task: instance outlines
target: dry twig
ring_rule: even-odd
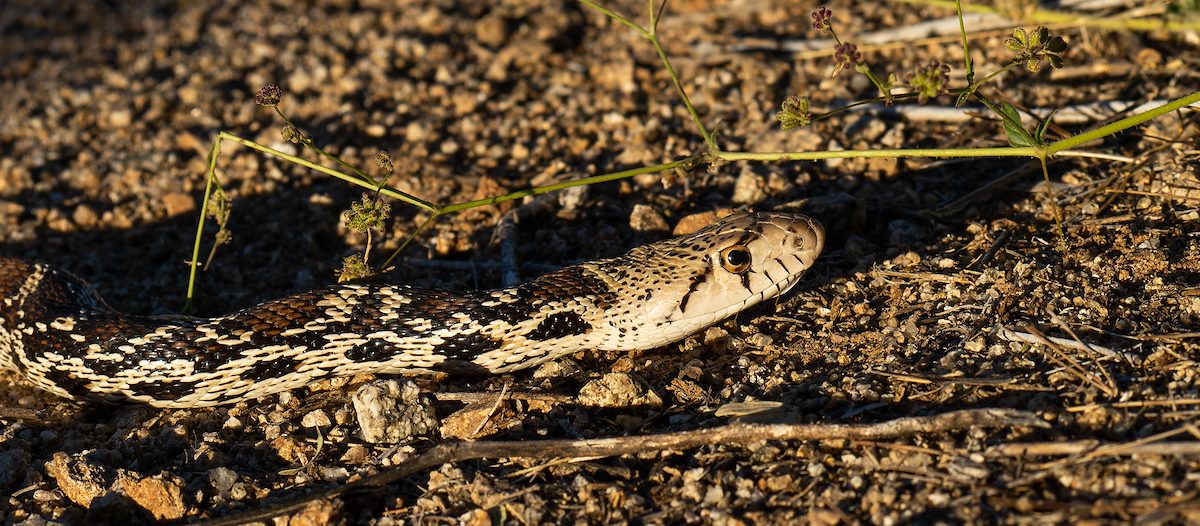
[[[1195,441],[1181,442],[1163,442],[1118,448],[1116,443],[1101,446],[1099,442],[1092,440],[1070,442],[1045,442],[1001,444],[987,449],[984,455],[996,457],[1023,457],[1079,455],[1095,451],[1100,453],[1091,458],[1118,456],[1147,455],[1170,456],[1193,456],[1200,455],[1200,442]]]
[[[1036,344],[1044,344],[1048,341],[1061,347],[1102,354],[1106,357],[1123,359],[1127,361],[1132,361],[1131,357],[1125,353],[1101,346],[1079,342],[1069,339],[1034,335],[1028,332],[1015,331],[1002,326],[996,332],[996,336],[1006,341]]]
[[[403,464],[359,480],[297,497],[288,502],[200,523],[209,526],[224,526],[264,520],[287,513],[301,510],[312,501],[335,498],[350,492],[387,485],[427,469],[444,464],[484,458],[496,459],[518,457],[543,459],[569,457],[602,457],[668,450],[679,450],[712,445],[732,445],[745,446],[767,440],[872,440],[928,433],[955,431],[976,428],[995,428],[1020,426],[1046,428],[1049,424],[1032,413],[1007,409],[979,409],[954,411],[930,417],[906,417],[874,424],[731,424],[712,428],[652,435],[594,439],[566,440],[450,442],[440,444]]]

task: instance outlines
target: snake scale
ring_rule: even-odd
[[[84,281],[64,271],[12,258],[0,258],[0,368],[15,370],[38,387],[67,398],[109,402],[140,402],[161,407],[196,407],[233,403],[300,387],[323,378],[369,373],[417,373],[434,371],[500,373],[526,368],[583,350],[628,351],[649,349],[669,344],[764,300],[783,294],[811,267],[823,248],[824,230],[815,220],[793,213],[736,213],[694,233],[639,247],[621,256],[565,267],[512,288],[484,291],[453,292],[396,285],[344,284],[288,296],[215,318],[125,315],[114,310]]]

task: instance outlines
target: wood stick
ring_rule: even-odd
[[[1062,347],[1085,351],[1096,352],[1110,358],[1120,358],[1131,362],[1133,358],[1125,353],[1097,345],[1084,343],[1069,339],[1048,336],[1044,339]],[[1043,340],[1031,333],[1015,331],[1006,327],[1000,326],[996,333],[997,337],[1007,341],[1037,344],[1044,344]]]
[[[1002,444],[988,448],[983,454],[986,456],[1021,457],[1080,455],[1098,450],[1098,455],[1091,457],[1145,455],[1172,456],[1191,456],[1200,455],[1200,442],[1195,441],[1179,442],[1160,442],[1116,449],[1113,444],[1104,445],[1094,440],[1070,442],[1046,442]]]

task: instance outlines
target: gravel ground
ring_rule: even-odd
[[[1030,411],[1046,425],[918,434],[892,440],[766,441],[748,447],[712,446],[590,460],[488,459],[441,465],[362,495],[318,503],[288,519],[292,524],[493,523],[891,523],[1200,522],[1200,256],[1196,111],[1168,115],[1087,148],[1134,159],[1063,158],[1050,163],[1052,186],[1066,222],[1060,236],[1039,174],[1020,159],[878,159],[776,164],[724,164],[666,188],[657,176],[641,176],[572,193],[518,229],[517,258],[535,270],[613,254],[662,238],[689,215],[731,208],[801,209],[826,223],[828,251],[797,291],[669,348],[631,355],[585,353],[535,371],[482,379],[414,378],[419,390],[388,382],[366,384],[373,392],[411,398],[439,415],[418,438],[398,446],[372,442],[360,420],[361,377],[225,408],[169,411],[73,404],[45,395],[10,373],[0,373],[4,415],[0,429],[0,515],[6,524],[136,522],[221,516],[383,471],[450,437],[501,440],[616,437],[704,428],[742,419],[802,423],[868,423],[982,407]],[[680,159],[704,148],[651,46],[628,29],[574,3],[222,2],[50,3],[12,0],[0,8],[0,252],[45,261],[85,277],[120,311],[169,314],[181,310],[210,142],[220,129],[287,151],[280,118],[253,103],[254,91],[271,82],[286,89],[281,108],[319,145],[365,168],[381,150],[397,160],[392,185],[435,202],[458,202],[545,183]],[[808,93],[819,108],[873,93],[862,76],[830,77],[832,59],[778,51],[779,43],[812,36],[808,4],[734,1],[674,3],[660,26],[666,49],[706,123],[721,121],[721,145],[734,151],[1004,145],[1000,125],[985,118],[946,124],[854,111],[801,130],[779,131],[774,110],[787,95]],[[332,282],[340,262],[365,242],[339,219],[362,192],[339,181],[226,143],[220,159],[220,177],[233,198],[232,236],[200,279],[197,309],[212,315]],[[995,98],[1032,108],[1181,97],[1200,85],[1197,33],[1134,33],[1061,28],[1071,47],[1064,70],[1010,73],[988,88]],[[404,253],[411,260],[476,262],[465,270],[446,264],[400,264],[388,280],[455,289],[499,286],[495,229],[506,205],[444,217]],[[940,8],[833,5],[840,35],[911,25],[951,14]],[[867,60],[902,72],[935,59],[960,65],[960,45],[949,39],[868,51]],[[1008,61],[1001,30],[971,40],[978,71],[988,73]],[[427,216],[397,203],[377,255],[395,246]],[[639,14],[642,2],[622,2],[613,8]],[[1006,185],[984,186],[1016,171]]]

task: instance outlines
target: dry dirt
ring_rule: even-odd
[[[761,442],[749,447],[715,446],[589,460],[489,459],[442,465],[380,489],[316,505],[290,523],[787,523],[1200,522],[1200,262],[1197,112],[1184,110],[1086,147],[1127,159],[1061,158],[1049,163],[1053,189],[1066,224],[1060,237],[1039,171],[1025,169],[1005,185],[984,186],[1028,165],[1023,159],[889,159],[722,165],[666,189],[654,175],[597,185],[575,202],[520,226],[517,258],[536,269],[614,254],[669,235],[653,225],[720,208],[801,209],[823,221],[830,234],[826,253],[796,291],[674,346],[630,356],[585,352],[546,371],[483,379],[417,378],[429,393],[543,393],[545,399],[502,402],[479,440],[615,437],[707,428],[741,418],[716,411],[730,403],[776,402],[761,422],[870,423],[978,407],[1029,410],[1048,425],[924,434],[884,441]],[[704,147],[651,46],[633,32],[573,2],[221,2],[50,3],[14,0],[0,8],[0,253],[49,262],[89,279],[114,306],[131,313],[175,313],[181,309],[210,141],[219,129],[284,149],[279,118],[252,103],[255,90],[272,81],[285,88],[283,110],[323,147],[362,167],[383,149],[398,160],[393,185],[436,202],[462,201],[549,182],[675,160]],[[225,408],[169,411],[73,404],[43,394],[10,373],[1,374],[0,510],[4,523],[48,524],[212,517],[257,507],[386,469],[445,439],[435,432],[399,447],[364,444],[343,382]],[[874,93],[860,74],[830,78],[831,58],[774,50],[779,43],[818,37],[802,2],[673,2],[660,26],[665,46],[706,124],[721,122],[721,145],[732,150],[1003,146],[1002,126],[982,113],[964,123],[933,122],[855,111],[793,132],[779,131],[774,112],[786,95],[808,94],[821,109]],[[210,315],[329,283],[340,260],[362,244],[338,219],[361,192],[339,181],[226,143],[220,161],[221,178],[234,196],[232,238],[200,281],[199,310]],[[1198,33],[1134,32],[1062,27],[1071,47],[1064,71],[1011,72],[985,89],[996,99],[1031,108],[1183,97],[1200,85]],[[475,271],[405,263],[389,280],[457,289],[499,286],[493,233],[504,206],[447,216],[405,253],[409,259],[476,261]],[[833,4],[839,34],[902,27],[951,15],[945,8]],[[952,65],[956,86],[962,83],[961,48],[951,39],[911,42],[865,53],[868,60],[900,74],[936,58]],[[582,386],[608,372],[628,373],[661,402],[598,410],[574,402]],[[988,73],[1009,60],[1000,30],[971,39],[977,70]],[[382,254],[425,216],[397,203]],[[464,404],[444,398],[434,405],[444,418]],[[641,18],[641,1],[612,6]],[[1095,126],[1082,122],[1051,130],[1051,136]],[[650,206],[650,215],[630,223],[637,205]]]

